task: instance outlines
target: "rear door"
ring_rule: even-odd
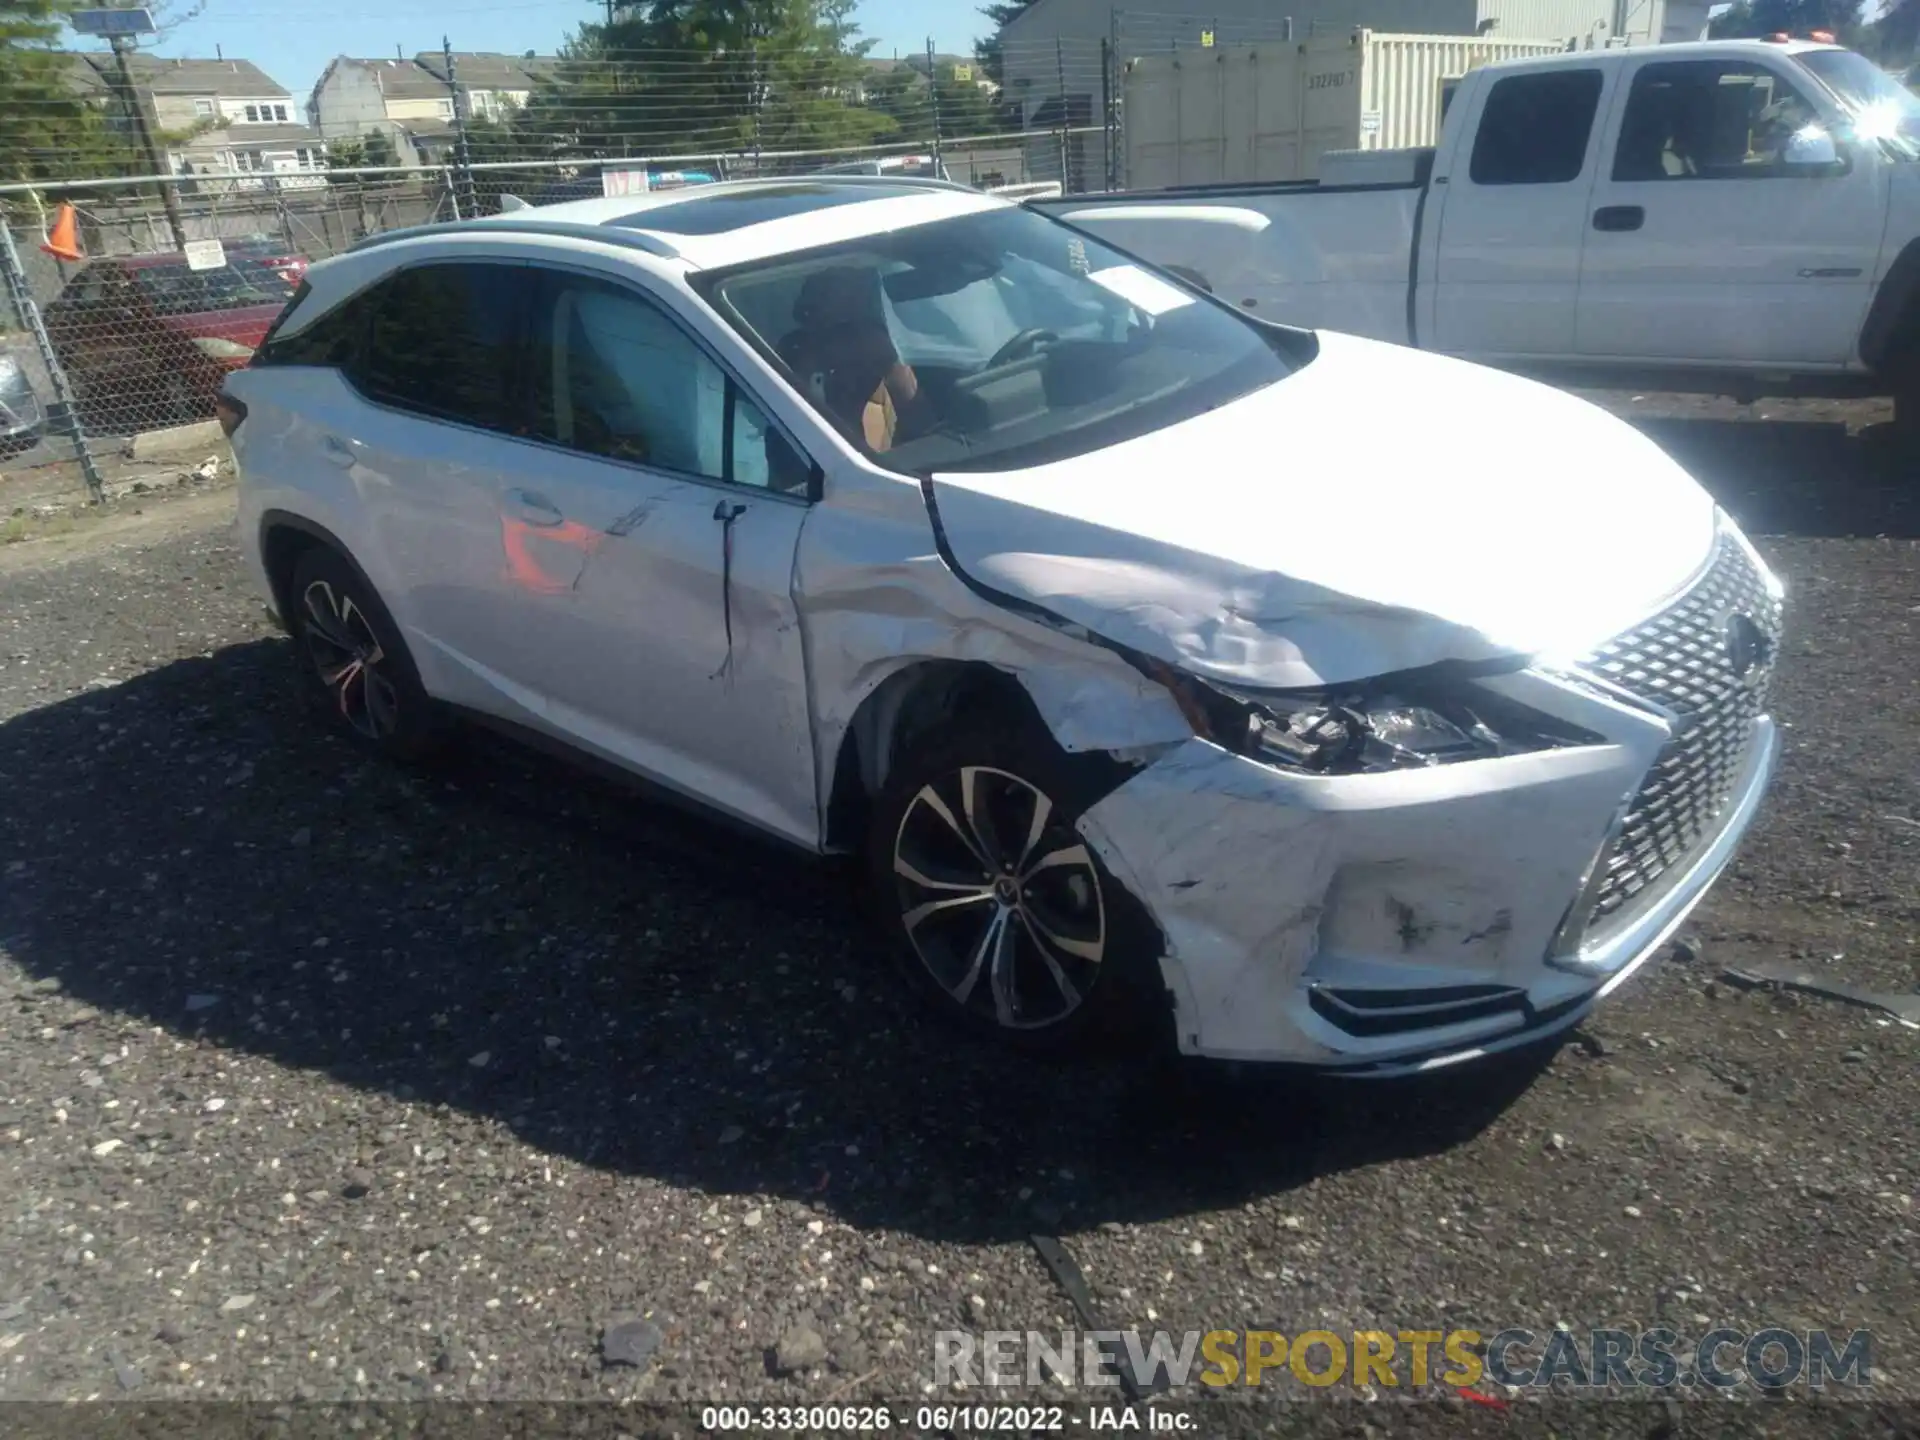
[[[399,270],[353,303],[359,308],[364,339],[346,383],[310,399],[300,421],[312,429],[301,447],[346,475],[365,521],[363,561],[401,626],[430,689],[445,699],[523,721],[522,687],[532,662],[513,604],[506,602],[497,495],[514,484],[527,407],[517,367],[529,296],[529,271],[521,261],[494,259],[429,262]]]
[[[1793,135],[1829,123],[1812,100],[1818,89],[1784,60],[1735,58],[1636,61],[1626,73],[1625,103],[1593,194],[1584,254],[1576,338],[1581,355],[1598,359],[1645,358],[1703,364],[1840,366],[1850,358],[1870,297],[1884,220],[1882,177],[1872,163],[1796,168],[1785,157]]]
[[[1438,228],[1431,283],[1432,319],[1424,348],[1489,359],[1563,357],[1574,350],[1576,302],[1587,207],[1608,97],[1609,67],[1554,64],[1537,68],[1502,68],[1474,87],[1462,123],[1463,142],[1442,155],[1432,182],[1430,224]]]

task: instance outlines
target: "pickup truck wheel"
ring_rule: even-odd
[[[874,809],[867,859],[880,918],[908,988],[949,1021],[1024,1051],[1060,1055],[1145,1037],[1168,1010],[1158,963],[1158,929],[1077,832],[1075,821],[1091,800],[1065,756],[1030,724],[991,720],[966,727],[899,758]]]

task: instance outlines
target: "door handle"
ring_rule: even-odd
[[[351,468],[358,460],[349,443],[331,434],[324,437],[322,443],[322,451],[326,459],[331,463],[342,468]]]
[[[1623,232],[1640,230],[1644,222],[1645,212],[1643,207],[1635,205],[1605,206],[1595,211],[1593,217],[1594,229],[1607,232]]]
[[[543,527],[555,527],[564,523],[564,514],[546,497],[538,493],[516,488],[506,492],[507,507],[516,518],[528,524]]]

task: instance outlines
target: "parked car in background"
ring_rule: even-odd
[[[242,263],[230,256],[224,267],[195,271],[180,253],[89,260],[43,312],[47,330],[70,380],[83,425],[105,433],[121,433],[211,417],[223,377],[246,362],[297,288],[270,265]]]
[[[21,356],[7,348],[4,340],[0,340],[0,461],[21,453],[38,443],[44,429],[45,417],[41,402],[30,382],[26,366]]]
[[[1731,519],[1647,436],[1581,399],[1517,377],[1395,345],[1267,324],[1030,210],[944,182],[814,176],[578,203],[381,236],[311,268],[298,300],[220,402],[240,472],[239,533],[253,581],[293,635],[315,706],[370,753],[418,756],[460,712],[610,764],[807,851],[863,854],[907,981],[951,1018],[1031,1049],[1168,1030],[1188,1054],[1301,1062],[1369,1075],[1429,1069],[1564,1030],[1656,953],[1729,862],[1765,791],[1779,745],[1766,702],[1784,592]]]
[[[1860,54],[1826,42],[1780,38],[1584,51],[1485,65],[1459,80],[1435,149],[1336,152],[1322,158],[1320,184],[1272,182],[1067,198],[1043,203],[1057,216],[1263,317],[1409,344],[1568,383],[1758,395],[1894,396],[1901,428],[1920,433],[1920,100]]]
[[[304,276],[309,265],[309,259],[288,245],[284,239],[266,234],[261,234],[225,242],[224,248],[229,261],[243,271],[253,268],[268,270],[290,285],[297,285]]]

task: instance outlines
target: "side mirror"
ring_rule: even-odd
[[[1838,143],[1828,131],[1816,125],[1809,125],[1795,132],[1789,139],[1782,153],[1782,163],[1790,171],[1804,173],[1833,173],[1846,169],[1846,164]]]

